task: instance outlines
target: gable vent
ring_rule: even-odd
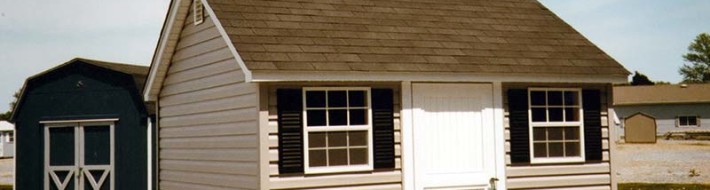
[[[204,20],[204,10],[203,5],[201,0],[193,0],[193,11],[194,25],[197,25],[203,22]]]

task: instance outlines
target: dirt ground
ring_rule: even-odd
[[[710,184],[710,141],[674,141],[658,140],[657,144],[626,144],[622,143],[618,144],[614,163],[617,170],[616,174],[620,183],[638,182],[649,183],[699,183]],[[693,175],[692,169],[695,171]]]
[[[14,165],[13,164],[13,158],[3,158],[1,159],[0,160],[0,185],[10,185],[14,183],[13,176]]]

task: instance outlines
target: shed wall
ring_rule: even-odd
[[[611,88],[603,85],[567,84],[562,85],[558,84],[504,84],[503,91],[503,98],[505,110],[505,116],[504,120],[505,134],[506,170],[507,179],[506,184],[508,189],[533,189],[537,188],[554,189],[612,189],[611,184],[610,144],[609,133],[608,111],[610,107]],[[563,164],[531,165],[522,166],[512,165],[510,157],[511,144],[510,139],[510,127],[509,116],[507,91],[512,88],[527,88],[530,87],[576,88],[591,89],[597,89],[601,90],[601,116],[602,124],[601,128],[602,132],[602,162],[596,163]]]
[[[234,57],[211,18],[205,18],[203,24],[193,25],[192,12],[186,19],[173,57],[159,95],[159,169],[159,189],[259,189],[258,112],[258,85],[245,82],[245,78]]]

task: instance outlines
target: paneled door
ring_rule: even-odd
[[[114,184],[114,123],[54,123],[45,125],[45,190],[113,190]]]
[[[413,125],[414,145],[413,149],[414,159],[414,184],[416,189],[486,189],[491,188],[491,183],[496,175],[495,168],[493,116],[493,93],[491,84],[473,84],[451,83],[442,84],[432,83],[416,83],[412,85]]]

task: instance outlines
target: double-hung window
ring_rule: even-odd
[[[372,170],[373,164],[372,138],[370,136],[372,129],[370,88],[364,87],[314,87],[303,89],[304,135],[305,143],[304,157],[305,173],[347,172]]]
[[[678,127],[699,127],[698,118],[697,116],[678,116],[677,118],[677,122],[676,122]]]
[[[569,88],[528,88],[529,108],[529,116],[530,144],[531,149],[530,153],[531,163],[549,163],[580,162],[584,161],[584,130],[582,104],[581,89]]]

